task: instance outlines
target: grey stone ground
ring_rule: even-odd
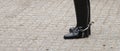
[[[119,51],[120,49],[120,20],[119,22],[120,18],[120,0],[91,0],[91,20],[95,22],[92,26],[92,34],[89,38],[81,39],[65,40],[64,41],[63,36],[68,33],[68,29],[71,27],[75,26],[76,22],[75,13],[74,9],[73,0],[0,0],[0,51]]]

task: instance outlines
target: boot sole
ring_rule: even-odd
[[[88,38],[90,36],[88,35],[89,36],[85,36],[83,37],[79,36],[69,37],[64,37],[64,39],[78,39],[82,38],[80,39],[84,38]]]

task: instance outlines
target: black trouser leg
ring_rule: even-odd
[[[76,14],[77,26],[76,24],[77,27],[82,26],[83,28],[87,27],[88,23],[89,25],[90,19],[90,1],[88,0],[74,0],[75,10]],[[86,32],[85,30],[85,34],[91,34],[90,27],[89,28]]]

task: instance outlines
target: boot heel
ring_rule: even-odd
[[[87,38],[91,35],[91,31],[89,26],[89,29],[85,31],[85,34],[83,38]]]

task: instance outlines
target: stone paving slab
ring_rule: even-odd
[[[71,27],[74,27],[76,24],[76,20],[75,16],[74,5],[73,0],[0,0],[0,51],[119,51],[120,49],[120,27],[120,17],[119,19],[120,13],[120,0],[91,0],[91,20],[95,22],[92,26],[92,34],[89,38],[81,39],[65,40],[64,41],[63,36],[68,33],[68,29]]]

